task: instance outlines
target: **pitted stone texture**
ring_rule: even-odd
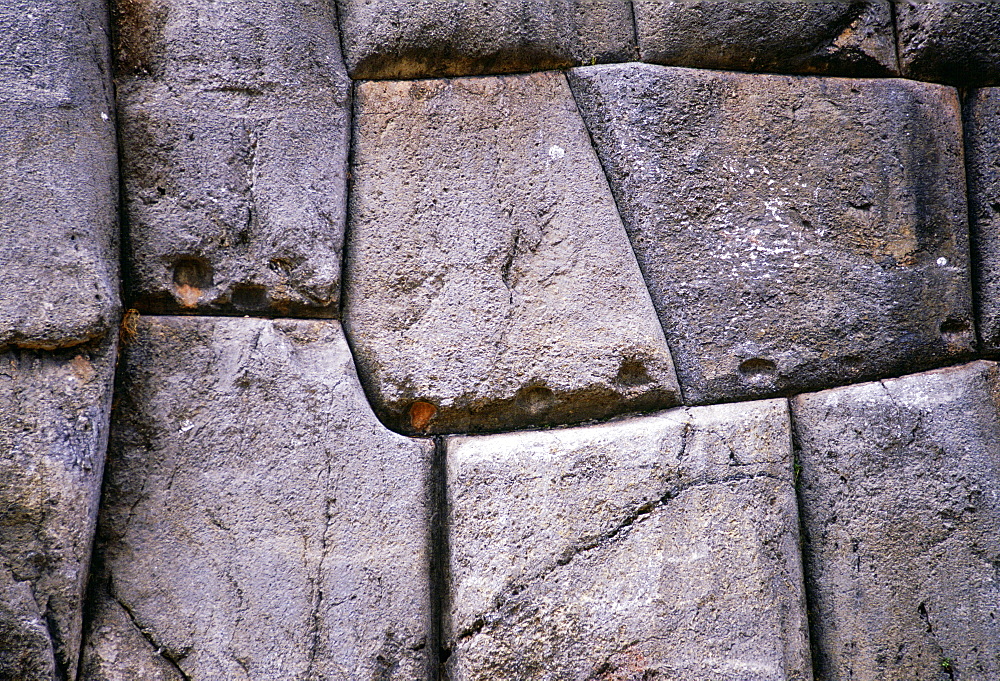
[[[103,592],[90,606],[91,616],[81,664],[80,679],[84,681],[184,681],[183,676],[169,660],[160,655],[134,624],[125,609]]]
[[[8,346],[50,349],[71,346],[96,339],[115,327],[120,306],[118,289],[117,170],[113,96],[111,88],[106,4],[100,0],[6,0],[0,7],[0,172],[0,291],[0,350]]]
[[[516,76],[409,82],[366,82],[359,84],[344,319],[365,385],[379,415],[391,428],[411,432],[466,432],[574,422],[678,403],[676,381],[667,345],[604,176],[563,75],[551,72]]]
[[[433,455],[432,443],[411,440],[383,429],[367,405],[338,322],[277,321],[192,317],[143,317],[125,356],[121,407],[112,438],[100,528],[101,550],[109,596],[120,603],[151,645],[193,680],[238,678],[415,679],[426,675],[428,621],[426,480]],[[102,657],[129,656],[134,636],[97,633],[105,639],[94,644]],[[115,639],[124,642],[125,650],[114,651]]]
[[[965,144],[969,197],[970,221],[978,259],[976,287],[980,336],[986,351],[1000,352],[1000,88],[987,88],[970,92],[965,103]]]
[[[706,0],[699,1],[635,0],[634,8],[642,61],[675,66],[792,73],[819,73],[848,76],[882,76],[898,73],[890,4],[883,1],[815,2]]]
[[[90,344],[52,353],[22,350],[0,353],[0,604],[0,678],[27,681],[75,678],[81,635],[83,604],[99,503],[113,387],[116,348],[113,339],[100,345]]]
[[[981,361],[963,366],[799,396],[792,403],[801,466],[800,497],[805,541],[804,548],[818,678],[929,681],[1000,679],[1000,446],[1000,372],[995,364]]]
[[[965,0],[957,2],[935,1],[897,2],[897,22],[899,37],[899,59],[903,75],[916,79],[966,85],[1000,85],[1000,3],[991,0],[976,2]]]
[[[535,71],[589,63],[628,61],[636,57],[631,3],[618,0],[492,0],[488,3],[460,0],[337,0],[343,31],[345,57],[351,77],[367,79],[436,77]]]
[[[787,402],[773,401],[681,409],[619,423],[564,430],[447,439],[447,463],[451,596],[448,664],[452,679],[710,679],[722,681],[811,679]]]
[[[697,403],[766,396],[830,386],[954,361],[974,349],[970,294],[965,186],[958,100],[954,89],[902,80],[854,80],[713,72],[638,64],[581,68],[572,72],[571,83],[606,169],[662,322],[686,400]]]
[[[349,83],[341,58],[333,7],[322,0],[225,0],[207,9],[199,0],[165,0],[155,3],[118,0],[116,13],[119,36],[118,96],[126,211],[130,236],[127,254],[133,297],[141,311],[336,316],[339,304],[342,243],[346,213],[346,162],[350,124]]]

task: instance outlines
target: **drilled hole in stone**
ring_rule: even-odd
[[[773,379],[776,372],[776,366],[774,362],[763,358],[752,358],[742,362],[738,368],[739,373],[747,382],[760,384],[769,382]]]
[[[261,286],[249,285],[241,285],[234,287],[231,298],[233,306],[242,310],[258,310],[267,307],[267,296],[265,288]]]
[[[521,390],[515,399],[517,406],[523,411],[533,416],[541,414],[551,408],[554,403],[555,399],[553,391],[544,386],[535,386]]]
[[[212,269],[208,261],[200,258],[188,257],[177,260],[173,266],[173,282],[177,287],[185,286],[200,289],[212,287]]]
[[[629,387],[649,384],[652,380],[644,364],[641,360],[633,359],[626,359],[621,362],[617,375],[616,382],[620,385]]]
[[[943,339],[948,343],[963,342],[966,340],[971,328],[969,321],[962,319],[950,318],[942,322],[939,328]]]

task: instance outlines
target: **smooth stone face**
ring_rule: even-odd
[[[451,588],[448,637],[450,679],[719,679],[811,679],[799,550],[788,409],[784,400],[674,410],[643,418],[583,428],[474,437],[452,437],[447,440],[448,511]]]
[[[552,69],[581,64],[632,60],[636,57],[631,3],[620,0],[543,0],[528,2],[517,0],[496,0],[476,3],[460,0],[337,0],[348,69],[353,78],[370,79],[435,77],[501,73]]]
[[[669,352],[606,181],[562,73],[549,72],[518,76],[407,82],[368,82],[359,85],[346,281],[345,324],[372,402],[384,423],[407,432],[453,432],[512,429],[528,425],[570,423],[677,403],[677,388]]]
[[[965,147],[969,196],[970,221],[978,260],[976,288],[980,336],[985,350],[993,352],[1000,350],[1000,88],[987,88],[970,92],[965,101]]]
[[[72,680],[75,676],[80,644],[84,599],[100,496],[114,378],[116,343],[112,340],[56,352],[16,351],[0,353],[0,604],[0,678],[52,681],[51,664]]]
[[[905,679],[909,681],[1000,678],[1000,471],[1000,372],[994,363],[981,361],[957,367],[799,396],[792,403],[801,470],[800,489],[807,582],[811,605],[812,637],[819,679]]]
[[[190,317],[143,317],[124,358],[120,413],[112,437],[100,533],[107,594],[131,614],[131,623],[158,652],[192,680],[240,678],[413,679],[426,675],[428,622],[427,493],[433,446],[429,441],[415,441],[384,430],[366,404],[339,323]],[[129,655],[135,638],[129,631],[112,636],[97,629],[100,640],[92,645],[103,659]]]
[[[0,140],[0,291],[0,350],[10,346],[49,349],[72,346],[99,338],[116,325],[120,306],[118,290],[118,187],[113,94],[111,88],[106,4],[99,0],[6,0],[0,7]]]
[[[571,83],[603,162],[665,330],[686,400],[693,403],[741,399],[829,386],[954,361],[975,348],[970,296],[965,186],[958,101],[954,89],[900,80],[852,80],[714,72],[645,65],[583,67],[572,72]]]
[[[899,57],[903,75],[921,80],[967,85],[1000,85],[1000,4],[991,0],[976,2],[897,2],[897,23],[899,35]]]
[[[713,0],[676,2],[672,0],[635,0],[634,5],[642,61],[666,65],[764,72],[818,73],[846,76],[883,76],[897,73],[891,12],[888,2],[790,2]]]
[[[118,87],[126,213],[129,223],[128,259],[134,304],[144,312],[199,312],[333,317],[338,313],[343,234],[346,211],[346,164],[350,124],[349,85],[340,54],[333,7],[318,0],[226,0],[207,12],[197,0],[172,0],[148,4],[120,1],[117,8],[119,70]]]

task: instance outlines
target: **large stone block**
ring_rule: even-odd
[[[968,365],[799,396],[791,402],[801,466],[800,495],[813,643],[819,678],[930,681],[1000,679],[1000,372],[994,363],[980,361]]]
[[[0,350],[8,346],[51,349],[92,341],[116,326],[119,307],[117,209],[117,163],[106,4],[101,0],[6,0],[0,7],[0,178],[0,291]]]
[[[1000,88],[987,88],[972,91],[966,98],[964,110],[965,126],[965,144],[969,198],[970,219],[977,260],[977,279],[975,283],[978,307],[980,337],[986,351],[1000,352]]]
[[[0,353],[0,605],[0,678],[39,681],[75,677],[80,644],[84,599],[100,496],[114,377],[116,343],[113,339],[53,352],[19,350]]]
[[[924,1],[896,2],[900,65],[903,75],[916,79],[968,85],[1000,85],[1000,3],[991,0],[976,2],[964,0],[958,2]]]
[[[711,679],[718,681],[811,679],[787,402],[775,401],[682,409],[613,424],[543,432],[447,438],[447,467],[451,594],[448,627],[451,679]]]
[[[350,121],[349,102],[350,86],[341,59],[333,7],[318,0],[229,0],[215,4],[210,12],[198,0],[164,0],[154,3],[117,0],[119,73],[118,88],[131,292],[142,311],[336,316],[339,308],[341,256],[346,208],[346,166]]]
[[[428,494],[433,445],[385,431],[367,405],[339,323],[179,317],[141,318],[136,339],[125,353],[121,403],[113,430],[99,533],[104,589],[95,608],[102,616],[83,664],[100,678],[114,678],[115,659],[130,659],[148,667],[151,648],[191,679],[417,679],[426,674],[429,620],[427,546]],[[112,600],[129,615],[123,619]]]
[[[737,70],[860,76],[880,76],[898,73],[890,3],[881,0],[820,2],[706,0],[679,2],[672,0],[637,0],[633,3],[642,61],[667,65]]]
[[[412,432],[452,432],[511,429],[527,425],[567,423],[677,404],[677,386],[667,345],[604,176],[563,75],[549,72],[519,76],[408,82],[367,82],[358,86],[351,214],[345,287],[345,325],[375,410],[391,428]]]
[[[766,396],[823,387],[954,361],[974,349],[969,273],[965,183],[958,99],[953,88],[901,80],[856,80],[714,72],[637,64],[580,68],[571,73],[571,84],[594,138],[666,333],[686,400],[695,403]]]
[[[618,0],[544,0],[529,2],[518,0],[496,0],[478,3],[455,0],[337,0],[342,27],[345,56],[350,74],[355,78],[408,78],[505,73],[559,68],[584,63],[627,61],[636,57],[631,3]]]

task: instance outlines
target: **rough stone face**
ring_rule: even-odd
[[[710,679],[723,681],[811,679],[787,403],[774,401],[675,410],[644,418],[586,428],[447,439],[447,462],[451,597],[448,664],[452,679]]]
[[[106,593],[102,593],[91,605],[91,620],[84,648],[81,669],[81,681],[184,681],[183,676],[169,660],[158,654],[149,641],[131,620],[126,610]]]
[[[141,311],[335,316],[338,309],[342,244],[346,209],[346,157],[349,133],[349,83],[341,59],[333,7],[322,0],[225,0],[206,10],[200,0],[163,0],[157,3],[117,0],[118,97],[132,292]]]
[[[753,71],[768,71],[856,76],[882,76],[897,73],[892,17],[888,2],[814,2],[709,0],[705,1],[635,0],[634,8],[642,61],[668,65]]]
[[[8,346],[51,349],[92,341],[116,325],[119,306],[117,223],[117,169],[113,98],[110,83],[106,4],[101,0],[5,0],[0,7],[0,186],[0,302],[0,350]]]
[[[27,681],[75,678],[81,635],[83,603],[99,501],[114,377],[116,344],[113,340],[54,352],[15,350],[0,354],[0,678]]]
[[[168,317],[141,318],[136,339],[125,355],[121,404],[112,439],[99,533],[107,597],[128,611],[130,622],[113,615],[95,629],[98,639],[85,665],[106,669],[103,659],[148,659],[150,646],[191,679],[416,679],[425,676],[428,632],[427,491],[434,446],[385,431],[367,406],[340,327],[336,322]],[[133,626],[149,643],[140,647]]]
[[[1000,5],[992,0],[983,2],[898,2],[896,6],[899,38],[899,58],[903,75],[922,80],[970,85],[1000,85]]]
[[[454,76],[554,69],[580,64],[630,60],[636,57],[631,4],[620,0],[544,0],[529,2],[518,0],[493,0],[489,2],[458,0],[337,0],[342,25],[345,56],[350,74],[355,78],[406,78]]]
[[[801,467],[800,487],[813,641],[819,679],[904,679],[912,681],[959,679],[992,679],[1000,677],[1000,477],[1000,371],[994,363],[979,361],[968,365],[799,396],[792,403]]]
[[[980,336],[986,351],[1000,352],[1000,88],[988,88],[972,91],[965,101],[965,144],[969,197],[970,220],[978,259],[976,287]]]
[[[638,64],[581,68],[571,72],[571,83],[615,191],[622,215],[666,332],[686,400],[695,403],[764,396],[834,385],[954,361],[974,348],[970,295],[966,204],[959,105],[954,89],[900,80],[852,80],[713,72]]]
[[[677,389],[669,352],[606,181],[563,75],[551,72],[517,76],[409,82],[367,82],[358,86],[351,212],[346,279],[344,322],[375,410],[391,428],[412,432],[445,432],[512,429],[526,425],[578,422],[626,411],[676,405]]]

